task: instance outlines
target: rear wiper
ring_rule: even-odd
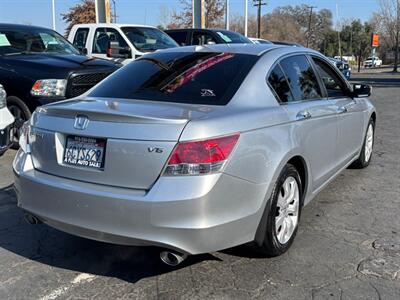
[[[170,71],[171,67],[160,60],[156,59],[157,58],[145,57],[141,57],[137,59],[136,60],[136,61],[141,60],[145,60],[151,62],[155,64],[159,67],[165,70]]]

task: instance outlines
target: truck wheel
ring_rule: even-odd
[[[7,96],[7,104],[8,108],[14,117],[15,119],[14,125],[12,131],[13,129],[13,135],[12,133],[13,138],[11,146],[11,148],[15,150],[19,148],[19,135],[20,137],[19,131],[23,124],[31,117],[31,113],[29,109],[25,103],[20,99],[17,97],[13,96],[9,96],[8,98]]]

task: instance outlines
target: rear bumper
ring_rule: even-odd
[[[173,249],[190,254],[195,254],[211,252],[242,244],[253,240],[264,209],[266,189],[266,185],[258,185],[224,174],[217,174],[205,176],[169,177],[161,177],[149,191],[127,189],[106,186],[67,179],[46,174],[33,169],[30,155],[25,154],[20,149],[14,161],[15,185],[19,207],[37,216],[44,222],[54,227],[72,234],[97,240],[119,244],[134,245],[155,245]]]

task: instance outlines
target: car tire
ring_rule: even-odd
[[[260,242],[255,241],[255,250],[259,253],[265,256],[270,257],[278,256],[286,252],[290,247],[296,235],[300,218],[303,199],[303,193],[300,175],[295,167],[287,163],[281,172],[274,186],[272,194],[267,204],[267,208],[261,221],[257,234],[264,233]],[[291,192],[294,192],[294,197],[289,199]],[[287,182],[291,189],[287,190]],[[284,233],[287,229],[287,234]]]
[[[372,117],[369,121],[365,135],[363,145],[359,156],[350,166],[350,168],[359,169],[366,168],[369,164],[371,160],[373,147],[374,143],[375,123]]]
[[[13,96],[9,96],[8,98],[7,96],[7,104],[8,108],[13,115],[15,119],[14,125],[12,130],[14,131],[12,136],[14,140],[11,144],[11,148],[15,150],[19,148],[19,129],[22,127],[23,123],[27,121],[31,117],[31,113],[29,109],[25,103],[20,99],[17,97]]]

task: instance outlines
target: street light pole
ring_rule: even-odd
[[[225,9],[225,24],[226,30],[229,30],[229,0],[226,0]]]
[[[248,0],[245,0],[245,14],[244,18],[245,20],[244,29],[244,33],[247,38],[248,34]]]
[[[53,30],[56,30],[56,24],[55,9],[55,0],[52,0],[52,26]]]
[[[113,11],[114,19],[114,23],[117,23],[116,7],[116,3],[115,0],[112,0],[113,4],[113,9],[114,13]]]

